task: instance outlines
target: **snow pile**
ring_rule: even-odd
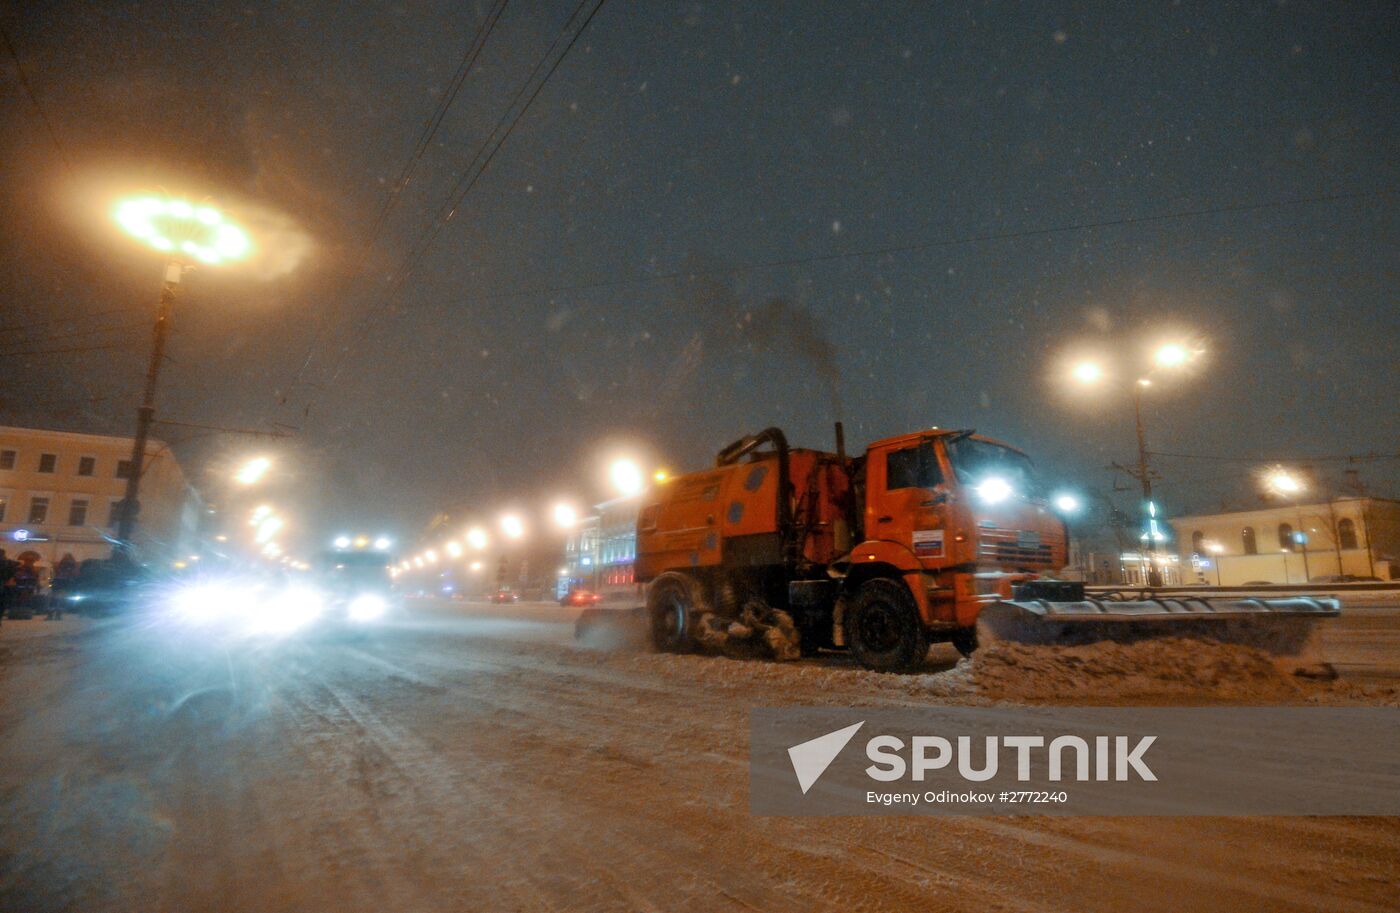
[[[1217,700],[1297,699],[1304,685],[1282,669],[1268,653],[1252,647],[1179,638],[1162,638],[1131,643],[1103,642],[1072,646],[1032,646],[1006,642],[989,645],[977,651],[971,663],[971,682],[980,694],[995,699],[1059,702],[1114,701],[1127,698],[1137,699],[1190,697]]]

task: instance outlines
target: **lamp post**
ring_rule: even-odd
[[[129,559],[132,555],[133,539],[138,519],[140,486],[145,468],[145,450],[155,413],[155,399],[177,287],[192,261],[212,265],[242,258],[252,249],[246,232],[214,208],[178,199],[141,197],[120,202],[113,211],[113,218],[125,232],[168,256],[162,283],[154,327],[151,355],[149,360],[123,498],[120,504],[116,552]]]
[[[1300,497],[1308,488],[1301,477],[1281,467],[1270,472],[1266,478],[1265,485],[1268,491],[1291,502],[1297,515],[1298,527],[1293,534],[1293,544],[1300,545],[1303,559],[1304,584],[1310,579],[1310,571],[1308,549],[1308,540],[1305,521],[1301,510]],[[1285,575],[1287,579],[1287,561],[1285,555]]]
[[[1152,474],[1143,415],[1142,402],[1144,392],[1154,386],[1154,375],[1161,371],[1170,371],[1184,367],[1202,353],[1201,349],[1172,342],[1158,346],[1152,353],[1152,367],[1134,381],[1131,387],[1137,459],[1133,468],[1118,467],[1140,483],[1142,498],[1142,533],[1139,540],[1143,547],[1139,551],[1147,585],[1153,588],[1161,587],[1164,581],[1158,562],[1157,544],[1164,539],[1152,493]],[[1091,360],[1078,362],[1071,367],[1071,379],[1081,386],[1096,386],[1108,379],[1108,373],[1100,363]]]

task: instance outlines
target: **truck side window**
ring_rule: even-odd
[[[922,444],[917,446],[891,452],[886,455],[886,490],[914,488],[931,489],[942,483],[942,476],[934,449],[931,444]]]

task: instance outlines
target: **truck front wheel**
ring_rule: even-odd
[[[690,651],[694,645],[692,626],[696,619],[697,611],[692,581],[682,574],[670,572],[658,576],[649,587],[647,597],[647,613],[652,644],[660,652],[680,653]]]
[[[900,581],[881,578],[868,581],[861,586],[844,616],[845,638],[854,657],[863,667],[882,672],[914,672],[923,664],[929,647],[927,635],[919,619],[914,601],[906,586]]]

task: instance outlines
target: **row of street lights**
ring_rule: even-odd
[[[492,537],[485,526],[478,524],[465,529],[460,536],[444,540],[402,560],[391,569],[392,576],[397,576],[417,570],[429,570],[443,562],[460,559],[484,552],[491,546]],[[619,497],[633,497],[642,493],[646,486],[646,473],[636,460],[625,458],[615,460],[608,466],[608,477],[614,494]],[[525,517],[518,512],[505,512],[497,518],[496,524],[502,548],[512,548],[528,536],[530,530]],[[577,527],[583,517],[575,500],[562,500],[553,504],[548,511],[549,522],[556,531],[566,534]],[[651,476],[657,482],[663,482],[669,477],[665,470],[658,469]],[[473,560],[470,567],[474,572],[481,569],[480,562]]]

